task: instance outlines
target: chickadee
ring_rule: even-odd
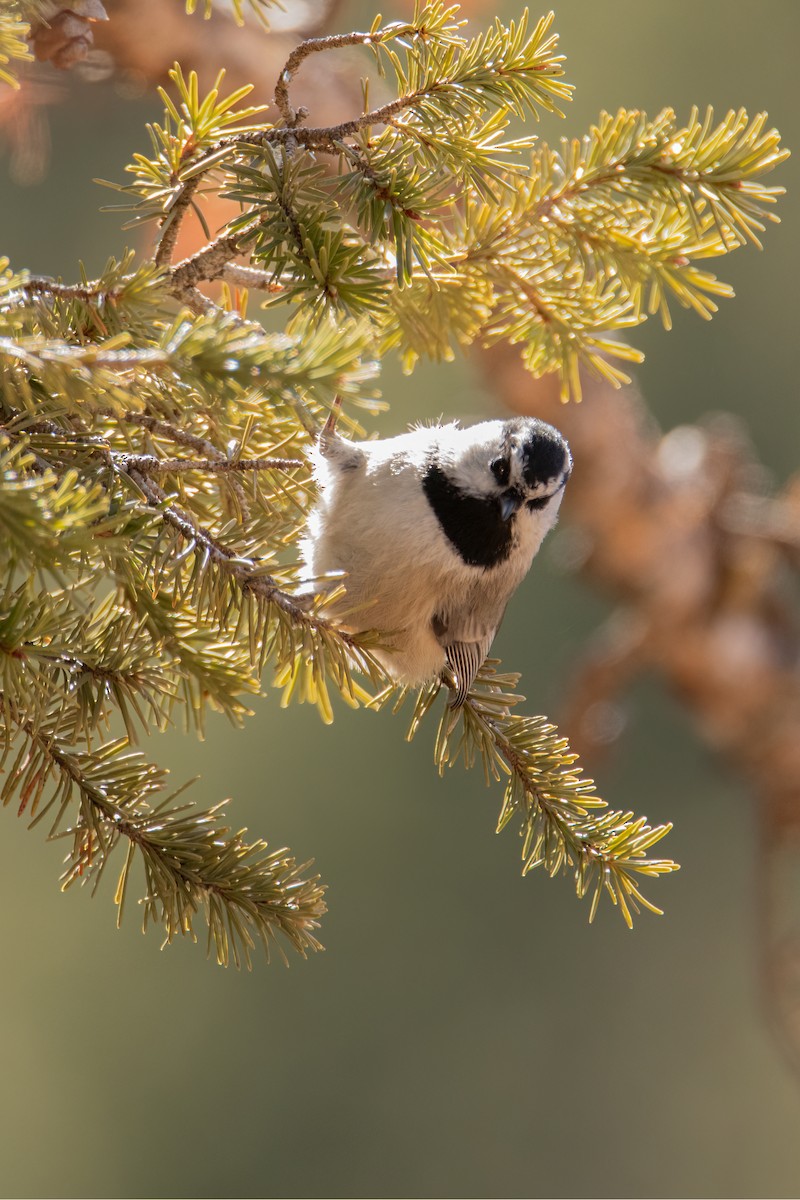
[[[318,579],[330,572],[342,573],[346,594],[331,607],[335,621],[352,632],[376,629],[386,636],[376,656],[396,680],[415,686],[443,674],[451,690],[451,707],[462,705],[497,632],[509,599],[528,571],[545,535],[553,527],[573,465],[569,447],[557,429],[535,418],[488,421],[464,429],[455,424],[420,427],[396,437],[353,444],[335,431],[335,409],[312,452],[320,499],[310,516],[302,553],[310,575]]]

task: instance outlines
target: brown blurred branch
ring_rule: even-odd
[[[213,76],[224,63],[230,79],[256,83],[261,100],[271,99],[271,88],[278,71],[301,38],[309,38],[321,32],[335,17],[342,0],[321,0],[288,6],[284,12],[276,8],[269,13],[269,32],[253,19],[240,28],[222,3],[214,7],[209,18],[204,20],[198,13],[189,18],[182,3],[164,5],[162,0],[116,0],[108,22],[96,31],[98,44],[111,55],[120,70],[150,82],[166,83],[169,70],[177,58],[183,65]],[[311,88],[331,83],[331,78],[323,68],[310,83]]]
[[[273,100],[273,81],[300,39],[307,39],[323,32],[339,11],[343,0],[307,0],[271,10],[269,32],[253,19],[240,28],[222,3],[214,7],[209,19],[187,16],[184,5],[160,0],[116,0],[102,20],[98,0],[70,0],[56,21],[59,5],[52,2],[53,18],[36,32],[38,57],[48,57],[62,67],[76,69],[65,74],[67,81],[75,72],[94,82],[111,78],[129,97],[136,98],[157,84],[168,85],[168,73],[176,60],[203,78],[214,77],[222,64],[234,86],[254,83],[253,101],[267,103]],[[0,95],[0,136],[12,145],[12,177],[20,184],[37,183],[47,174],[50,135],[47,111],[69,95],[66,85],[56,82],[36,63],[21,72],[22,90]],[[298,89],[303,106],[324,111],[333,122],[350,112],[355,98],[360,95],[357,78],[332,56],[320,56],[320,64],[300,80]],[[44,39],[52,39],[56,32],[61,39],[44,53]],[[165,262],[172,249],[168,246],[162,253]],[[273,107],[273,120],[280,115]]]
[[[582,405],[562,405],[553,379],[531,381],[513,347],[498,346],[477,356],[488,386],[502,403],[518,411],[533,412],[558,425],[570,440],[576,464],[565,506],[567,533],[584,576],[612,597],[617,609],[587,651],[564,723],[589,767],[621,728],[618,700],[623,689],[643,670],[656,672],[689,710],[700,735],[753,784],[761,832],[760,948],[764,955],[763,981],[770,1014],[796,1067],[800,1070],[800,914],[787,914],[786,898],[776,889],[778,866],[787,855],[796,872],[800,838],[800,632],[793,570],[800,561],[800,479],[794,478],[777,496],[769,494],[766,474],[742,425],[726,413],[661,434],[634,387],[616,393],[608,384],[587,377]]]

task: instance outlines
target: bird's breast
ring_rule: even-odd
[[[483,568],[492,568],[507,560],[516,545],[517,539],[514,520],[504,520],[495,497],[474,497],[460,490],[437,465],[432,463],[427,467],[423,476],[423,491],[443,533],[466,565]]]

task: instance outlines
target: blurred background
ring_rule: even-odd
[[[568,879],[520,875],[515,832],[493,833],[501,793],[458,767],[439,780],[432,767],[433,720],[408,746],[405,717],[340,710],[331,729],[304,707],[281,711],[270,694],[241,733],[212,718],[202,745],[175,731],[145,748],[180,780],[198,773],[197,803],[233,796],[232,822],[315,863],[329,887],[323,954],[238,974],[206,962],[203,945],[177,944],[160,953],[157,931],[142,938],[132,905],[121,931],[115,930],[110,877],[92,902],[87,892],[57,890],[61,849],[5,813],[1,934],[5,960],[0,1013],[0,1192],[19,1196],[796,1196],[800,1191],[800,1079],[769,1023],[759,916],[761,822],[750,783],[703,744],[688,712],[654,674],[645,674],[624,697],[625,730],[609,752],[584,764],[612,805],[676,824],[663,849],[683,870],[644,889],[666,916],[641,915],[632,933],[608,904],[591,927]],[[564,121],[543,120],[542,138],[582,134],[602,108],[673,106],[682,121],[692,105],[767,111],[790,148],[800,148],[796,56],[800,38],[800,7],[792,0],[763,0],[756,10],[718,0],[642,4],[634,0],[560,0],[555,20],[575,97]],[[710,324],[680,311],[669,335],[652,321],[630,338],[648,354],[637,384],[662,430],[722,409],[741,418],[776,487],[797,470],[800,441],[796,353],[800,237],[796,157],[768,180],[788,187],[760,254],[750,247],[715,265],[736,291]],[[144,124],[160,115],[143,51],[139,66],[88,76],[42,67],[25,105],[0,110],[7,142],[0,187],[0,248],[16,266],[73,280],[81,260],[90,276],[129,242],[92,178],[120,179],[132,153],[147,146]],[[559,720],[567,711],[583,648],[609,610],[609,599],[570,572],[568,515],[513,602],[495,648],[509,669],[521,670],[529,708]],[[448,367],[421,366],[410,381],[388,365],[382,387],[392,410],[373,426],[388,435],[423,416],[479,417],[500,411],[477,369],[462,360]],[[260,46],[252,27],[219,35],[196,15],[175,48],[141,4],[129,37],[204,73]],[[331,29],[362,28],[375,12],[364,2],[339,4]],[[286,0],[287,47],[308,13]],[[408,15],[412,4],[382,4],[384,19]],[[476,29],[498,9],[468,5]]]

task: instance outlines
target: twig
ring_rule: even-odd
[[[355,31],[348,33],[306,39],[293,50],[280,73],[274,89],[274,103],[290,130],[295,130],[298,120],[304,119],[302,110],[294,110],[289,102],[288,87],[305,59],[313,53],[360,45],[377,45],[385,41],[395,39],[402,34],[409,36],[419,35],[421,31],[411,24],[401,26],[397,23],[387,29],[370,33]]]
[[[94,300],[106,300],[113,303],[121,294],[124,287],[120,286],[113,288],[101,288],[96,280],[83,285],[73,284],[63,284],[45,276],[32,276],[21,283],[18,290],[44,296],[50,296],[66,299],[75,299],[87,302]],[[123,284],[128,280],[123,280]]]
[[[429,94],[434,88],[420,88],[359,116],[334,126],[297,128],[275,128],[258,133],[241,135],[240,144],[263,145],[278,143],[295,142],[299,145],[311,149],[337,149],[336,143],[346,137],[352,136],[368,126],[393,124],[395,116]]]
[[[308,465],[303,460],[287,458],[229,459],[159,459],[152,455],[126,455],[116,454],[115,461],[126,473],[135,470],[147,475],[196,471],[210,473],[227,473],[268,470],[290,470]]]
[[[260,468],[239,467],[211,442],[160,419],[136,412],[126,412],[121,418],[124,422],[146,428],[150,432],[201,453],[206,456],[195,469],[190,460],[161,460],[151,455],[129,455],[109,451],[106,440],[101,438],[94,439],[62,429],[54,422],[40,420],[14,431],[7,426],[0,426],[4,432],[17,436],[40,432],[62,439],[73,440],[83,449],[101,452],[107,460],[116,465],[122,460],[128,463],[138,461],[139,469],[144,471],[167,470],[166,463],[180,464],[170,468],[176,470],[200,469],[212,472],[232,472],[230,482],[237,496],[243,519],[250,520],[250,510],[244,487],[236,475],[237,471]],[[305,465],[299,460],[238,460],[244,462],[272,461],[287,464],[285,470],[291,465]],[[40,460],[44,468],[49,469],[49,464]]]
[[[230,262],[242,252],[241,243],[252,233],[264,224],[265,217],[261,215],[234,235],[223,234],[172,268],[170,288],[175,296],[192,308],[192,302],[202,302],[201,312],[207,312],[215,305],[196,289],[195,284],[226,276],[232,283],[236,275],[240,275],[246,286],[257,286],[269,291],[281,291],[283,286],[274,283],[266,273]],[[284,206],[285,215],[292,226],[299,253],[303,254],[303,242],[302,235],[293,213]],[[256,276],[260,282],[254,283]]]
[[[221,278],[226,282],[234,286],[255,289],[271,293],[279,293],[285,290],[283,284],[276,282],[273,276],[266,271],[236,263],[227,263],[221,273]]]
[[[341,642],[363,659],[364,653],[357,636],[351,634],[325,619],[309,612],[292,597],[281,589],[275,579],[268,575],[254,573],[255,563],[240,556],[216,540],[209,530],[198,524],[187,514],[167,503],[165,493],[151,480],[135,469],[130,469],[129,476],[152,505],[157,508],[164,520],[187,540],[203,548],[210,560],[226,570],[244,592],[248,592],[276,606],[289,616],[294,624],[331,635]]]
[[[180,299],[195,315],[202,316],[212,314],[218,311],[218,307],[211,299],[207,297],[196,288],[187,286],[179,293],[175,292],[176,297]]]
[[[186,513],[168,503],[166,495],[148,474],[197,470],[231,474],[231,482],[238,484],[237,473],[264,469],[291,470],[307,465],[301,460],[273,458],[229,460],[208,441],[148,415],[128,412],[122,420],[148,428],[152,432],[210,455],[203,460],[163,460],[151,455],[133,455],[110,451],[105,443],[92,447],[118,470],[129,476],[149,503],[158,509],[164,520],[185,539],[202,547],[216,564],[226,569],[241,588],[278,607],[295,623],[334,636],[362,659],[364,653],[357,638],[327,620],[311,613],[281,588],[273,577],[255,572],[256,563],[241,557],[218,541],[211,532]]]
[[[238,466],[236,461],[228,458],[211,442],[154,418],[147,417],[142,414],[128,413],[123,419],[139,424],[176,442],[205,453],[207,457],[201,460],[185,460],[179,459],[163,460],[151,455],[114,455],[116,462],[123,461],[122,470],[129,470],[132,466],[145,474],[188,471],[196,469],[214,473],[230,473],[230,482],[237,499],[243,521],[250,521],[251,512],[246,492],[236,473],[249,469],[261,469]],[[237,460],[243,462],[273,461],[277,463],[294,463],[295,460]],[[298,460],[295,465],[303,465]]]
[[[127,423],[137,425],[147,429],[156,435],[192,449],[212,458],[224,458],[223,452],[207,439],[191,433],[162,419],[138,412],[130,411],[123,414],[121,419]]]
[[[191,256],[183,260],[171,269],[170,289],[175,296],[191,306],[191,300],[201,296],[195,285],[199,282],[218,278],[229,264],[240,252],[240,241],[250,227],[236,235],[226,234],[216,239]],[[203,297],[205,305],[212,305],[211,301]]]
[[[165,266],[169,264],[176,244],[182,222],[202,178],[198,175],[187,180],[171,207],[165,216],[161,226],[162,234],[154,259],[157,266]]]
[[[197,895],[217,898],[226,910],[237,909],[241,917],[232,928],[249,921],[262,936],[282,931],[300,951],[322,948],[311,932],[326,909],[317,877],[305,882],[306,897],[298,894],[296,881],[290,881],[284,895],[259,896],[239,873],[223,874],[219,868],[225,851],[235,850],[240,862],[254,850],[266,849],[265,843],[244,844],[241,832],[229,837],[229,829],[209,824],[222,806],[196,813],[194,826],[195,844],[182,854],[180,842],[164,840],[165,816],[161,809],[153,809],[144,797],[137,797],[138,808],[119,803],[81,768],[80,759],[62,745],[54,735],[25,717],[9,697],[0,693],[0,704],[48,765],[39,770],[35,803],[53,767],[68,784],[68,795],[61,802],[50,834],[55,837],[74,786],[81,796],[81,811],[77,824],[64,832],[75,836],[75,853],[63,877],[64,886],[86,875],[99,862],[95,880],[99,880],[104,860],[122,836],[132,846],[137,847],[152,870],[157,863],[157,875],[171,892],[169,901],[158,892],[147,896],[145,903],[152,911],[157,901],[165,914],[168,940],[176,932],[191,930],[190,916],[198,910]],[[156,779],[144,779],[146,791],[155,790]],[[275,856],[271,855],[261,860],[268,871]],[[201,854],[206,847],[212,852],[207,863]],[[227,936],[224,945],[225,957],[232,938]],[[43,810],[43,816],[52,805],[52,799]],[[254,871],[253,883],[261,881]],[[117,901],[121,916],[122,898]]]
[[[128,423],[141,426],[157,436],[165,438],[202,454],[208,459],[217,462],[228,462],[227,456],[209,440],[173,425],[163,420],[149,415],[129,411],[123,415],[122,420]],[[250,506],[244,488],[240,480],[234,474],[230,481],[238,501],[243,519],[248,522],[250,518]]]

